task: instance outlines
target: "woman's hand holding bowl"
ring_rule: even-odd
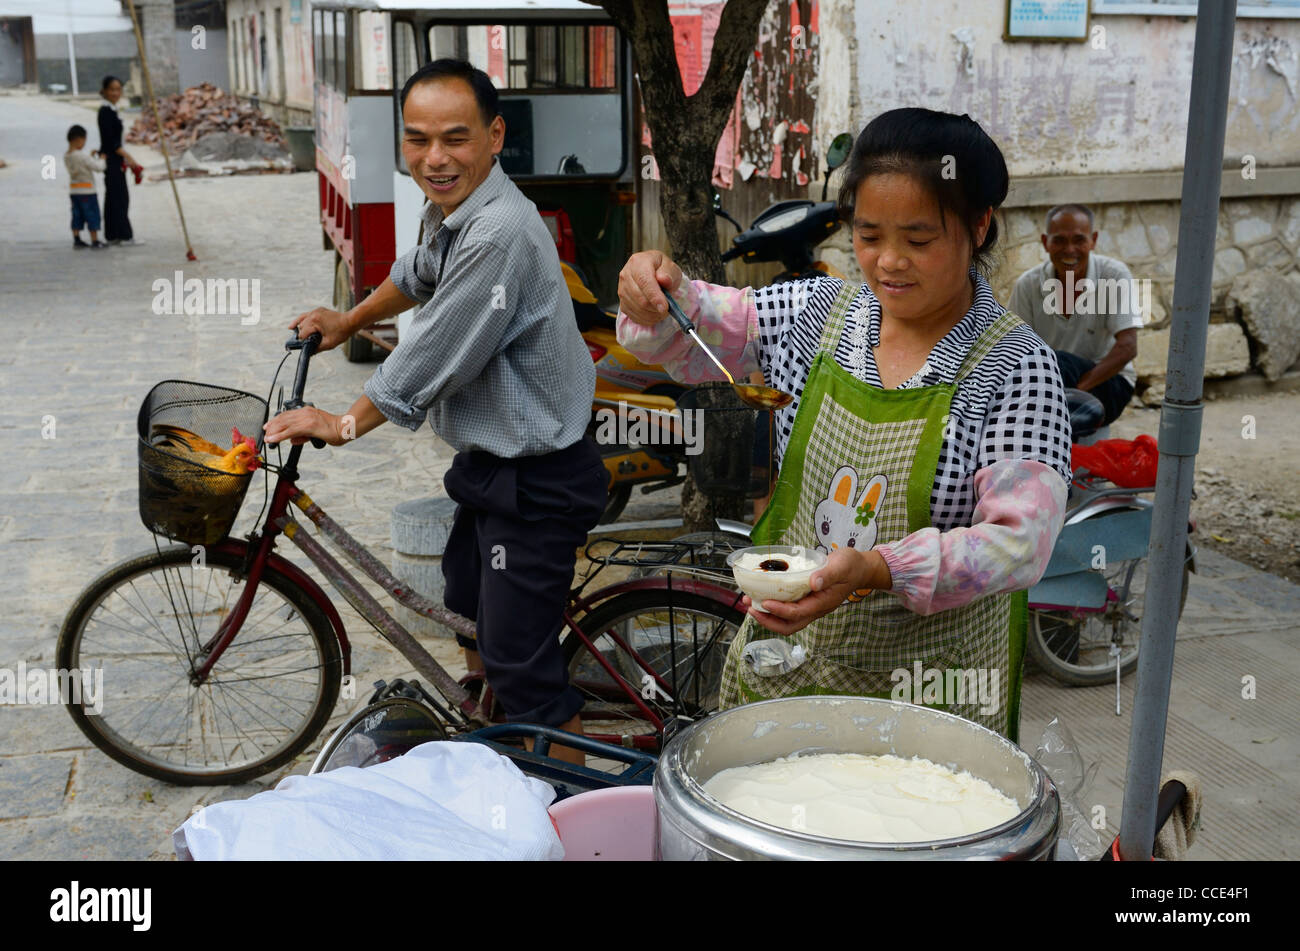
[[[761,607],[756,607],[747,595],[741,600],[749,613],[767,630],[787,636],[795,633],[817,619],[840,607],[852,592],[865,589],[888,590],[892,587],[892,577],[882,555],[874,550],[862,551],[846,548],[838,548],[830,554],[825,566],[811,576],[813,592],[795,602],[763,601]]]

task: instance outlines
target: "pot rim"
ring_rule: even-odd
[[[1016,816],[998,825],[959,837],[901,842],[838,838],[794,830],[770,824],[736,811],[707,793],[693,774],[686,769],[681,754],[692,736],[700,731],[713,717],[697,722],[674,737],[674,747],[665,758],[669,769],[677,765],[679,774],[684,780],[685,792],[711,809],[721,812],[727,818],[765,833],[785,836],[815,844],[831,846],[852,846],[899,851],[932,851],[937,849],[977,844],[986,839],[1011,831],[1033,819],[1036,806],[1050,783],[1050,778],[1038,762],[1015,743],[978,723],[945,711],[889,699],[847,695],[819,694],[806,697],[776,698],[743,705],[748,708],[784,702],[792,699],[809,700],[815,699],[840,700],[886,704],[895,708],[908,708],[951,719],[987,732],[1009,746],[1025,760],[1033,778],[1028,804],[1023,806]],[[803,752],[796,750],[787,757]],[[1002,789],[997,790],[1013,799]]]

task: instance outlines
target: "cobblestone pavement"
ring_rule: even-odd
[[[8,215],[17,222],[0,245],[4,321],[10,343],[0,360],[8,395],[0,412],[3,453],[10,466],[0,497],[0,538],[4,570],[0,583],[0,666],[53,665],[58,628],[77,593],[102,569],[153,544],[138,515],[134,432],[136,411],[152,384],[170,378],[216,383],[265,395],[282,354],[289,318],[312,306],[330,303],[333,274],[332,256],[321,250],[314,177],[303,173],[177,182],[198,262],[188,262],[169,186],[159,182],[131,188],[131,220],[142,246],[92,251],[71,248],[62,143],[68,124],[92,125],[95,115],[78,105],[17,96],[0,98],[0,153],[11,166],[1,171]],[[196,803],[249,795],[274,783],[278,775],[241,788],[180,789],[128,772],[92,748],[58,706],[4,708],[0,726],[0,856],[41,858],[170,856],[169,833]],[[304,453],[301,482],[320,504],[381,557],[391,560],[389,513],[397,500],[437,494],[452,452],[427,429],[418,434],[385,425],[350,447]],[[260,279],[260,321],[246,326],[239,316],[157,315],[152,309],[155,279],[174,280],[178,270],[186,277]],[[338,413],[349,406],[374,367],[347,363],[338,352],[313,362],[308,399]],[[353,660],[361,698],[372,681],[409,673],[408,665],[340,601],[348,630],[357,634]],[[261,503],[261,480],[251,488],[235,535],[248,531]],[[41,178],[41,158],[47,152],[57,157],[58,178]],[[437,640],[434,654],[450,668],[459,654]],[[161,166],[161,156],[130,147],[151,172]],[[41,438],[44,418],[54,417],[54,439]],[[351,712],[357,701],[341,700],[335,720]]]
[[[67,125],[95,119],[88,107],[29,96],[0,96],[0,185],[9,224],[0,240],[0,314],[9,344],[0,351],[0,451],[7,469],[0,496],[0,665],[51,665],[61,619],[87,581],[120,559],[153,546],[137,512],[134,425],[139,404],[153,383],[170,378],[199,380],[265,394],[293,315],[331,298],[332,260],[320,245],[314,177],[303,173],[178,182],[198,262],[187,262],[169,187],[164,182],[132,187],[131,218],[143,246],[95,252],[72,249],[62,156]],[[1297,781],[1294,682],[1300,663],[1294,631],[1300,588],[1219,556],[1205,558],[1181,627],[1165,766],[1197,770],[1206,784],[1206,821],[1194,857],[1295,856],[1298,840],[1291,810]],[[131,773],[92,748],[58,706],[15,706],[0,710],[0,858],[171,858],[170,833],[197,804],[249,796],[308,766],[310,758],[240,787],[177,788]],[[385,561],[391,558],[389,511],[404,498],[438,495],[451,452],[430,433],[383,426],[349,447],[305,452],[301,480],[320,504]],[[1028,745],[1052,715],[1064,715],[1087,758],[1103,763],[1089,803],[1104,805],[1112,835],[1119,816],[1134,678],[1125,681],[1124,716],[1113,715],[1113,689],[1065,689],[1037,673],[1026,684],[1024,736]],[[244,326],[238,316],[158,315],[152,308],[155,279],[174,279],[177,270],[187,277],[261,280],[260,321]],[[357,708],[374,680],[411,674],[408,665],[339,600],[353,643],[358,699],[340,701],[332,725]],[[308,398],[336,413],[348,407],[372,369],[330,353],[313,365]],[[451,641],[428,641],[436,657],[455,673],[463,671]],[[664,494],[631,507],[626,519],[662,516]],[[256,483],[235,534],[246,531],[262,500]],[[1240,678],[1257,676],[1260,700],[1242,701]],[[55,156],[57,179],[41,178],[42,157]],[[132,147],[152,172],[161,158]]]

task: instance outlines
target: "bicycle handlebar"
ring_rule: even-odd
[[[286,408],[298,408],[304,405],[302,398],[304,393],[308,364],[311,358],[315,353],[322,339],[322,335],[318,332],[313,333],[304,339],[299,339],[296,332],[285,343],[285,350],[302,350],[296,370],[294,385],[290,401],[286,404]]]
[[[313,354],[323,338],[319,331],[311,333],[307,338],[299,338],[295,329],[293,335],[289,337],[285,344],[285,350],[302,349],[306,349]]]
[[[314,405],[303,401],[308,367],[311,357],[315,354],[322,339],[321,332],[314,332],[305,338],[299,338],[296,329],[286,342],[285,347],[286,351],[297,350],[302,351],[298,360],[293,387],[290,398],[283,405],[282,412]],[[313,436],[310,440],[313,447],[320,449],[326,445],[325,441]]]

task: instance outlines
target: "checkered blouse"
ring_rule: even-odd
[[[1068,485],[1071,476],[1069,411],[1053,351],[1025,324],[1006,334],[955,391],[950,409],[953,425],[941,448],[931,500],[931,523],[942,531],[970,524],[975,502],[972,479],[976,471],[1002,459],[1034,459],[1056,469]],[[812,282],[778,284],[751,291],[758,319],[758,362],[770,386],[801,395],[830,309],[844,282],[828,276]],[[1003,312],[985,279],[972,269],[975,290],[973,306],[958,324],[934,346],[925,364],[900,389],[952,382],[963,358],[978,336]],[[869,385],[883,388],[872,350],[880,341],[881,303],[864,283],[854,300],[833,357],[840,366]],[[777,460],[783,457],[800,399],[776,414]],[[696,282],[695,288],[713,290],[712,286]]]

